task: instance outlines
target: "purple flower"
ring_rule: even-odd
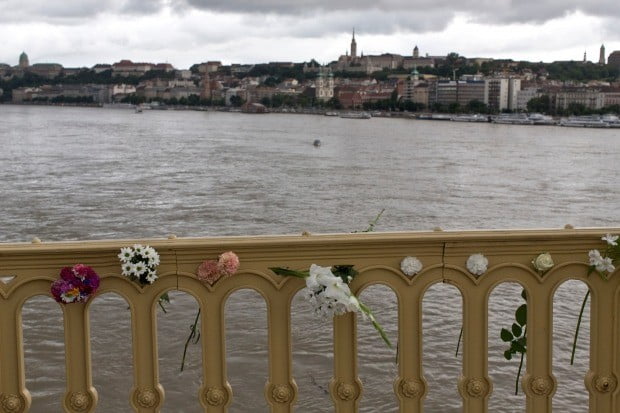
[[[98,288],[100,283],[100,279],[96,272],[90,267],[80,264],[70,267],[65,267],[61,269],[60,278],[52,283],[51,288],[51,292],[56,301],[62,303],[85,302],[89,299],[91,295],[95,293]]]

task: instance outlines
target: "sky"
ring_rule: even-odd
[[[421,55],[444,56],[452,51],[467,57],[508,58],[533,61],[581,60],[585,51],[588,59],[597,62],[601,43],[606,46],[606,57],[614,50],[620,50],[620,8],[615,0],[281,0],[0,0],[0,62],[16,66],[20,52],[25,51],[31,63],[59,63],[66,67],[90,67],[98,63],[113,63],[125,58],[135,62],[170,63],[182,70],[196,63],[217,60],[224,64],[281,61],[304,62],[313,58],[322,63],[333,61],[349,49],[352,29],[355,28],[358,53],[370,54],[391,53],[410,55],[417,44]]]

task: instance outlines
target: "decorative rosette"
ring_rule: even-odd
[[[155,267],[159,265],[160,261],[159,255],[153,247],[136,244],[131,247],[121,248],[120,252],[118,256],[121,262],[122,274],[132,280],[138,282],[142,285],[152,284],[158,278]]]
[[[480,276],[486,272],[488,267],[488,259],[482,254],[478,253],[476,254],[472,254],[468,259],[466,263],[467,268],[469,272],[476,276]]]
[[[422,270],[423,266],[421,262],[417,257],[407,256],[401,261],[400,266],[402,272],[406,275],[410,277],[414,276]]]
[[[221,254],[218,258],[218,260],[206,260],[197,268],[197,277],[202,281],[212,285],[216,283],[220,278],[227,277],[234,275],[238,270],[240,263],[238,256],[233,251],[229,251]]]
[[[538,272],[542,274],[549,270],[555,265],[553,259],[549,253],[540,253],[532,262],[533,266]]]
[[[82,264],[78,264],[71,267],[64,267],[60,273],[60,278],[52,283],[51,288],[51,292],[54,298],[57,302],[65,304],[83,302],[87,302],[91,295],[95,293],[98,288],[100,283],[100,279],[98,275],[91,267]]]

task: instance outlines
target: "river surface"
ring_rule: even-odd
[[[354,120],[317,116],[282,114],[257,115],[183,111],[146,111],[139,115],[127,110],[0,105],[0,242],[29,241],[34,235],[45,241],[187,236],[346,232],[363,229],[384,208],[377,231],[446,229],[559,228],[569,223],[575,226],[620,226],[620,131],[386,119]],[[230,412],[268,412],[262,389],[267,378],[267,336],[265,306],[257,294],[241,290],[230,298],[226,308],[228,372],[235,397]],[[440,413],[461,411],[461,401],[455,389],[462,360],[454,355],[460,326],[460,298],[455,289],[441,284],[430,289],[424,300],[424,368],[429,387],[425,410]],[[91,307],[91,324],[94,382],[100,397],[98,412],[130,412],[128,400],[132,383],[129,318],[124,300],[112,294],[98,297]],[[28,301],[23,315],[27,384],[33,396],[32,412],[59,412],[64,390],[63,315],[51,299],[38,297]],[[161,381],[167,393],[162,412],[185,413],[202,411],[195,401],[200,381],[200,348],[192,344],[184,373],[179,371],[182,347],[197,306],[186,294],[173,293],[168,313],[158,314]],[[327,388],[332,368],[331,325],[314,321],[304,300],[295,299],[293,315],[294,373],[300,389],[297,412],[332,412]],[[568,365],[572,336],[585,286],[571,281],[559,289],[554,308],[554,371],[559,383],[553,407],[562,413],[587,411],[587,393],[583,384],[588,358],[589,313],[582,331],[575,366]],[[490,298],[489,368],[494,387],[490,412],[524,412],[524,395],[513,396],[518,360],[505,361],[498,329],[509,326],[519,302],[519,287],[503,283]],[[359,362],[364,391],[360,412],[397,412],[392,383],[396,373],[394,352],[384,347],[370,326],[359,323]],[[393,293],[377,285],[362,294],[392,338],[396,335],[397,315]],[[311,144],[316,138],[324,143],[319,149]]]

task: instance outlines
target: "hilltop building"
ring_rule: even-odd
[[[435,58],[427,56],[422,58],[419,53],[419,49],[417,45],[414,48],[411,56],[403,56],[399,54],[388,53],[384,53],[380,55],[366,55],[362,52],[359,57],[357,54],[357,43],[355,37],[355,32],[353,31],[350,47],[350,53],[345,51],[345,55],[341,55],[337,61],[330,64],[331,70],[354,72],[360,72],[368,74],[385,69],[392,70],[400,68],[411,70],[420,67],[435,67]]]
[[[605,49],[604,45],[601,45],[600,49],[599,62],[597,62],[601,65],[605,65]]]

